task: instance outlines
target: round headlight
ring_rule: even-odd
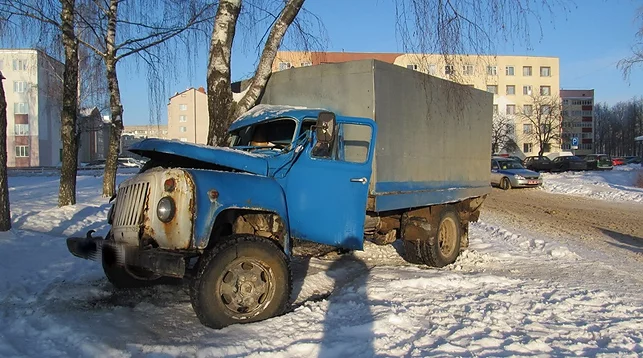
[[[164,197],[159,200],[157,207],[157,215],[159,219],[163,222],[168,222],[172,220],[175,214],[175,205],[174,200],[170,197]]]

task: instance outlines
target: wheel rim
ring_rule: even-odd
[[[502,183],[502,188],[504,189],[508,189],[509,187],[509,182],[507,178],[503,178]]]
[[[451,256],[455,248],[456,239],[457,231],[457,227],[455,221],[451,217],[447,217],[443,219],[443,220],[439,228],[438,237],[438,243],[441,253],[446,257]]]
[[[261,312],[269,304],[273,297],[275,292],[274,277],[272,270],[259,260],[250,258],[242,258],[234,261],[227,265],[223,273],[220,277],[217,287],[216,297],[221,300],[224,306],[234,314],[252,315]]]

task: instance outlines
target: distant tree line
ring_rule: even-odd
[[[643,98],[634,98],[627,101],[617,103],[611,106],[605,103],[599,103],[594,106],[595,122],[595,142],[594,151],[597,153],[605,153],[614,156],[627,156],[632,155],[643,156],[643,145],[634,141],[634,137],[643,135]]]

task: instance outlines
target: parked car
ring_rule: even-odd
[[[625,164],[641,164],[642,160],[640,157],[634,156],[626,156],[625,158],[624,156],[625,162]]]
[[[104,169],[106,160],[102,159],[98,160],[94,160],[87,163],[83,166],[82,167],[86,169]]]
[[[611,158],[606,154],[590,154],[585,157],[585,161],[587,165],[587,170],[613,170],[612,162]]]
[[[144,165],[143,164],[142,162],[133,158],[125,157],[120,157],[122,158],[118,158],[118,166],[121,167],[131,167],[140,168]]]
[[[538,171],[550,171],[552,168],[552,160],[545,156],[531,156],[526,158],[523,162],[524,167],[529,170]]]
[[[582,171],[587,169],[587,163],[583,160],[575,156],[562,156],[555,158],[552,162],[552,171],[562,172],[563,171]]]
[[[612,164],[613,166],[617,166],[626,164],[624,158],[618,157],[614,157],[616,158],[612,158]]]
[[[538,172],[532,171],[524,168],[522,164],[514,160],[506,158],[497,157],[491,159],[491,184],[499,186],[502,190],[507,190],[513,187],[533,187],[542,185],[542,181]]]

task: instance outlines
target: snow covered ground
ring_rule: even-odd
[[[47,356],[173,357],[270,356],[284,357],[459,356],[643,356],[643,263],[623,271],[614,258],[586,247],[567,248],[557,236],[544,232],[523,231],[485,211],[479,223],[471,225],[471,245],[454,264],[441,270],[407,264],[392,246],[367,245],[365,252],[324,259],[298,260],[295,265],[295,308],[285,315],[255,324],[231,326],[217,331],[203,327],[195,317],[184,286],[162,286],[132,291],[113,291],[97,263],[73,258],[67,251],[64,238],[93,228],[103,235],[106,229],[107,200],[100,197],[101,177],[81,176],[78,181],[80,203],[70,208],[56,208],[58,177],[13,177],[9,179],[14,231],[0,234],[0,357]],[[545,190],[572,193],[570,187],[591,185],[588,191],[636,195],[625,182],[618,184],[614,178],[629,176],[627,169],[607,173],[546,175]],[[613,199],[619,196],[608,194],[597,196]]]
[[[636,164],[621,166],[616,166],[612,171],[594,171],[551,173],[545,173],[541,174],[543,181],[543,190],[554,193],[567,194],[605,200],[643,202],[643,188],[636,187],[637,180],[643,181],[643,166]]]

